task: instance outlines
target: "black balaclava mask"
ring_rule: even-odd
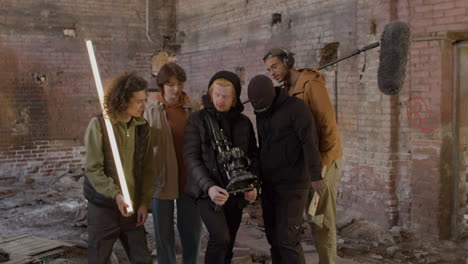
[[[255,113],[261,113],[267,111],[271,106],[276,96],[276,91],[272,81],[268,77],[264,75],[257,75],[250,80],[248,87],[248,97],[254,109]]]

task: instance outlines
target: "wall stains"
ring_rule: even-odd
[[[320,51],[320,60],[319,65],[322,66],[335,60],[338,58],[338,54],[339,42],[333,42],[325,45]]]
[[[372,18],[369,23],[369,35],[374,35],[374,36],[376,35],[377,27],[376,19],[374,18]]]
[[[33,78],[33,81],[37,84],[42,86],[47,84],[47,75],[42,73],[34,73],[32,74]]]
[[[406,112],[408,121],[411,126],[418,128],[425,133],[431,133],[435,131],[437,127],[430,125],[429,120],[430,122],[430,111],[426,100],[421,97],[417,96],[412,96],[406,104]]]
[[[30,113],[30,107],[26,107],[19,111],[17,115],[16,119],[12,121],[12,125],[11,132],[13,136],[25,136],[29,134],[30,118],[29,119]]]
[[[235,72],[240,79],[241,80],[241,84],[244,85],[245,83],[245,73],[246,71],[244,66],[239,66],[235,68]]]
[[[165,51],[161,51],[154,55],[153,55],[151,59],[152,73],[153,76],[157,76],[157,74],[162,66],[166,63],[175,60],[175,57],[169,54]]]
[[[72,28],[70,29],[65,29],[63,30],[63,34],[67,37],[76,38],[77,34],[76,36],[76,29]]]
[[[272,16],[271,26],[273,26],[281,23],[282,21],[282,15],[279,13],[273,13]]]

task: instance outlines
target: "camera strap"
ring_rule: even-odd
[[[231,142],[228,141],[226,136],[223,131],[220,127],[217,120],[209,113],[205,111],[202,111],[203,119],[207,128],[208,128],[211,146],[215,154],[214,159],[215,168],[212,170],[217,172],[215,176],[225,187],[229,182],[229,180],[226,174],[225,168],[225,164],[219,164],[218,157],[222,154],[220,153],[224,148],[228,147],[230,151]]]

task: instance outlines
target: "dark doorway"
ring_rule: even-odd
[[[456,90],[455,103],[455,112],[454,139],[455,145],[454,147],[456,160],[454,160],[455,172],[455,185],[456,189],[454,190],[455,196],[455,214],[453,215],[454,223],[454,234],[456,238],[468,237],[468,41],[463,41],[455,45],[455,72],[455,86]]]

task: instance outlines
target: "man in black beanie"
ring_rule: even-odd
[[[267,239],[271,247],[272,264],[284,264],[288,263],[303,264],[305,261],[300,239],[303,212],[311,182],[322,180],[320,173],[321,164],[315,125],[313,117],[302,100],[289,96],[286,90],[278,87],[274,87],[272,82],[267,76],[258,75],[251,79],[248,88],[248,97],[253,106],[256,117],[260,151],[260,166],[262,185],[262,191],[261,196],[264,222]]]
[[[231,194],[226,190],[229,182],[223,162],[224,156],[220,155],[210,122],[218,127],[218,132],[223,133],[232,146],[240,148],[251,161],[251,165],[248,169],[253,175],[258,175],[258,151],[253,126],[248,117],[241,113],[244,108],[240,100],[241,87],[240,80],[236,74],[228,71],[220,71],[213,76],[209,83],[208,93],[203,96],[203,109],[192,114],[187,123],[184,134],[184,158],[188,173],[186,192],[194,198],[197,202],[201,217],[209,233],[209,237],[205,257],[205,264],[216,264],[231,263],[235,238],[241,221],[243,207],[250,201],[255,201],[257,194],[256,189],[243,193]]]

